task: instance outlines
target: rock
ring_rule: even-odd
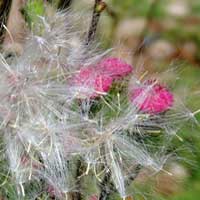
[[[190,60],[194,60],[195,58],[195,56],[197,52],[197,47],[195,43],[193,42],[187,42],[185,43],[184,43],[181,49],[181,53],[183,58]]]
[[[144,29],[144,28],[146,24],[146,20],[143,18],[136,18],[134,19],[127,19],[120,22],[117,28],[116,33],[116,39],[120,41],[123,40],[125,40],[131,37],[138,36],[139,36]]]
[[[172,56],[173,56],[173,55],[176,51],[175,47],[169,42],[165,40],[161,39],[159,40],[158,40],[150,45],[148,49],[147,48],[147,53],[151,58],[161,60],[166,59]]]
[[[187,2],[183,0],[175,0],[177,1],[172,1],[167,5],[166,10],[169,15],[176,17],[183,17],[187,16],[190,12],[190,10],[189,6]]]

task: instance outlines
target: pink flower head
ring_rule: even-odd
[[[174,100],[173,94],[163,86],[159,84],[155,83],[155,81],[146,81],[143,86],[136,88],[134,88],[131,92],[131,99],[132,103],[139,107],[140,110],[151,114],[156,114],[161,113],[167,110],[171,107],[172,107]]]
[[[75,76],[72,81],[73,86],[77,87],[79,91],[77,92],[81,95],[80,96],[93,98],[101,95],[109,91],[113,81],[113,78],[109,76],[103,74],[97,70],[93,67],[88,67],[80,70],[80,72],[76,75]]]
[[[75,75],[72,79],[72,85],[76,87],[78,93],[77,93],[80,97],[81,98],[89,97],[90,98],[94,98],[98,96],[102,95],[108,92],[111,86],[114,79],[117,79],[127,75],[132,72],[132,66],[128,64],[122,60],[117,58],[107,58],[105,59],[104,59],[94,66],[89,66],[81,69],[79,73]]]
[[[57,197],[62,198],[63,194],[63,193],[53,186],[52,185],[48,185],[47,190],[48,194],[49,192],[50,197],[55,198],[53,197]]]
[[[98,195],[94,194],[91,196],[90,196],[88,200],[99,200],[99,199]]]
[[[113,77],[111,78],[117,79],[125,76],[131,73],[133,69],[131,65],[127,64],[126,62],[121,59],[117,58],[113,58],[109,57],[111,58],[106,58],[101,61],[100,62],[97,66],[102,72],[103,73],[107,75]]]

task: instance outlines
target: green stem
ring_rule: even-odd
[[[156,6],[160,0],[153,0],[149,8],[148,12],[146,16],[146,25],[143,30],[139,39],[138,45],[137,45],[135,54],[137,55],[141,53],[145,50],[146,44],[144,41],[145,35],[146,35],[150,25],[151,25],[152,21],[154,17],[154,11]]]

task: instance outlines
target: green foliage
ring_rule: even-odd
[[[37,24],[38,18],[38,16],[42,16],[44,13],[44,4],[43,0],[28,0],[28,1],[25,8],[24,8],[23,12],[26,19],[26,21],[29,25],[29,27],[33,27],[36,22]]]
[[[189,182],[191,183],[188,183],[187,187],[182,194],[177,195],[174,197],[168,199],[170,200],[195,200],[199,199],[200,195],[200,183],[198,182],[194,182],[196,183]]]
[[[122,16],[120,17],[127,16],[147,16],[151,7],[153,1],[145,0],[128,0],[124,1],[118,0],[112,0],[112,5],[115,10],[116,8],[116,12]],[[163,16],[164,14],[164,6],[163,1],[157,0],[157,2],[153,7],[153,16],[154,18]]]

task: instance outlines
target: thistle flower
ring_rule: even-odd
[[[75,86],[77,89],[77,96],[80,97],[91,97],[93,98],[101,95],[105,95],[109,90],[112,84],[113,80],[115,80],[125,76],[131,73],[132,71],[132,66],[123,61],[122,59],[110,57],[102,60],[98,63],[93,66],[84,67],[80,69],[80,72],[75,75],[72,80],[71,84]]]
[[[105,95],[109,90],[112,84],[113,78],[105,74],[100,73],[97,68],[97,72],[96,69],[96,68],[91,67],[87,67],[80,70],[81,71],[77,74],[76,74],[71,83],[73,86],[77,88],[77,96],[80,97],[92,97],[92,98],[96,97],[100,95]]]
[[[110,76],[114,79],[118,79],[127,75],[131,73],[133,69],[133,67],[132,66],[128,64],[124,61],[122,59],[109,57],[104,59],[97,64],[97,68],[99,68],[102,72],[103,73]]]
[[[130,98],[133,104],[134,104],[143,112],[149,113],[152,114],[156,114],[164,112],[171,108],[173,104],[174,100],[173,94],[165,87],[159,84],[154,81],[148,80],[150,81],[146,81],[143,85],[141,85],[138,87],[133,88],[131,92],[130,93]]]
[[[86,45],[82,38],[83,30],[77,31],[74,27],[73,23],[74,14],[57,13],[49,18],[42,17],[38,28],[40,35],[33,32],[28,37],[24,52],[21,56],[15,58],[13,62],[9,65],[4,58],[0,55],[0,119],[2,136],[6,147],[6,156],[9,162],[8,170],[11,174],[18,190],[18,194],[20,199],[28,193],[25,186],[32,182],[36,182],[42,187],[44,182],[51,187],[47,190],[53,195],[62,196],[77,190],[83,177],[90,175],[89,171],[93,171],[98,181],[108,177],[106,184],[113,187],[112,189],[118,191],[121,197],[125,198],[127,194],[127,187],[137,174],[136,170],[138,166],[152,169],[157,172],[161,170],[168,158],[167,151],[167,144],[163,142],[146,144],[149,137],[153,133],[158,133],[168,137],[176,135],[178,126],[183,119],[187,120],[195,117],[189,112],[183,115],[186,109],[179,112],[172,108],[174,97],[172,93],[163,86],[153,81],[147,81],[142,84],[135,77],[135,84],[130,94],[131,101],[124,104],[123,97],[125,92],[121,93],[115,88],[118,94],[109,94],[108,98],[95,98],[100,96],[108,94],[113,82],[127,75],[131,73],[133,68],[121,59],[108,57],[107,52],[101,53],[93,51],[98,47]],[[77,171],[77,159],[87,169],[79,175]],[[158,114],[169,110],[172,111],[163,115]],[[77,98],[83,99],[80,104]],[[80,19],[75,17],[76,21]]]

